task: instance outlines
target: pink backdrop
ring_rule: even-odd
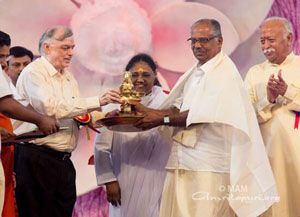
[[[195,20],[206,17],[218,19],[221,23],[224,36],[224,49],[235,62],[243,78],[251,66],[265,60],[260,50],[259,37],[259,26],[265,17],[276,16],[285,17],[292,22],[295,32],[294,52],[300,54],[299,29],[299,0],[227,0],[223,1],[215,0],[80,0],[55,0],[49,1],[29,0],[25,1],[13,0],[8,1],[0,0],[0,22],[1,30],[11,35],[13,46],[20,45],[29,48],[38,56],[37,46],[39,38],[46,28],[56,24],[70,25],[74,31],[74,35],[76,44],[75,53],[70,69],[75,75],[79,83],[82,95],[87,96],[96,95],[108,88],[118,87],[124,67],[132,55],[139,52],[145,52],[153,56],[158,65],[160,79],[165,89],[171,89],[182,74],[195,60],[186,41],[189,35],[189,27]],[[93,141],[95,134],[91,133],[91,140],[87,140],[85,130],[81,130],[79,137],[79,144],[72,157],[77,173],[77,181],[78,198],[74,211],[74,216],[79,216],[101,217],[108,216],[108,206],[103,188],[97,188],[96,180],[93,166],[87,164],[89,158],[93,153]]]
[[[294,30],[294,40],[293,49],[296,54],[300,54],[300,42],[298,41],[300,28],[297,27],[300,25],[299,8],[300,10],[300,2],[296,0],[275,0],[272,5],[266,17],[277,16],[285,17],[293,24]],[[239,68],[245,69],[242,73],[243,77],[246,73],[248,68],[253,65],[263,61],[265,59],[261,53],[257,58],[257,51],[260,51],[259,44],[259,35],[257,29],[252,36],[247,39],[244,43],[240,44],[236,50],[230,55],[236,63]],[[96,190],[83,195],[79,197],[80,203],[77,202],[75,212],[73,212],[77,214],[79,209],[81,212],[85,212],[85,215],[77,215],[80,216],[100,216],[107,216],[99,212],[100,208],[104,211],[108,212],[108,207],[103,207],[102,201],[105,201],[105,191],[101,187]],[[173,87],[180,74],[169,70],[164,69],[160,67],[159,69],[165,78],[167,78],[167,81],[170,87]],[[91,209],[88,206],[84,207],[82,202],[83,200],[87,202],[89,201],[93,204],[98,203],[99,209]],[[249,49],[252,49],[251,46],[254,46],[256,50],[252,51],[249,57]],[[95,194],[99,194],[99,199],[94,200]],[[249,59],[251,60],[249,63]],[[247,56],[244,55],[247,54]]]

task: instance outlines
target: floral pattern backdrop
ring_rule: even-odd
[[[106,89],[119,86],[124,68],[129,59],[136,53],[143,52],[152,55],[158,66],[158,77],[165,90],[171,89],[178,79],[195,61],[189,45],[186,40],[189,36],[190,25],[197,20],[203,18],[213,18],[220,21],[224,38],[224,51],[229,54],[244,77],[250,67],[264,60],[264,56],[260,50],[259,37],[259,26],[266,17],[275,16],[281,16],[290,20],[294,27],[294,42],[293,47],[295,54],[300,54],[299,33],[300,29],[299,0],[223,0],[128,0],[55,0],[49,1],[29,0],[25,1],[17,0],[0,0],[0,29],[10,34],[12,39],[12,46],[20,45],[30,49],[38,56],[38,40],[45,29],[53,25],[70,25],[73,29],[76,46],[74,52],[74,57],[70,69],[77,78],[83,96],[98,95]],[[93,165],[88,165],[88,161],[93,152],[93,141],[95,134],[91,132],[91,140],[87,140],[86,131],[81,129],[79,144],[72,157],[77,171],[77,190],[78,196],[73,215],[77,217],[108,217],[108,205],[106,201],[105,190],[101,187],[97,187],[94,169]]]

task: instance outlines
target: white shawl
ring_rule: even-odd
[[[238,134],[232,143],[230,177],[230,183],[233,188],[230,192],[229,202],[232,208],[239,217],[254,217],[259,215],[269,208],[274,202],[278,201],[278,195],[274,178],[267,156],[259,128],[254,110],[244,84],[236,67],[229,57],[221,51],[219,54],[201,67],[205,73],[199,89],[195,89],[194,97],[190,106],[186,127],[188,127],[192,124],[207,123],[221,123],[229,125],[237,129]],[[196,65],[189,69],[178,81],[167,98],[160,107],[160,109],[167,109],[182,95],[185,83],[191,75]],[[161,133],[170,135],[172,129],[164,127]],[[245,191],[241,190],[245,186]]]

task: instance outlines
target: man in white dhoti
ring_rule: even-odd
[[[160,107],[160,110],[149,109],[139,104],[135,103],[137,111],[141,112],[145,117],[138,122],[136,126],[146,129],[162,125],[161,131],[166,138],[172,138],[173,144],[168,162],[166,167],[168,170],[162,198],[160,217],[229,217],[234,216],[234,212],[240,217],[251,217],[258,216],[271,206],[276,199],[277,193],[274,178],[266,154],[254,111],[240,75],[234,64],[222,50],[223,40],[219,23],[215,20],[203,19],[193,24],[191,28],[191,47],[198,62],[180,78],[168,97]]]
[[[97,180],[98,185],[106,184],[107,199],[114,207],[110,206],[109,217],[158,217],[162,191],[166,173],[165,166],[167,162],[171,146],[171,143],[164,141],[156,128],[147,131],[126,133],[115,132],[105,129],[101,134],[97,134],[94,145],[95,155],[95,164]],[[132,72],[132,81],[134,86],[137,91],[146,93],[146,96],[142,97],[142,104],[151,108],[157,108],[166,97],[161,87],[155,85],[156,75],[156,67],[152,58],[144,54],[139,54],[132,58],[125,70]]]
[[[298,203],[300,199],[300,133],[298,128],[299,122],[300,102],[300,57],[295,55],[292,51],[293,33],[292,26],[285,18],[273,17],[267,19],[262,25],[260,34],[261,48],[267,60],[260,64],[253,66],[249,71],[246,77],[246,83],[249,89],[250,94],[259,122],[261,131],[275,178],[280,198],[280,202],[273,205],[264,216],[281,217],[293,217],[300,216],[300,209]]]

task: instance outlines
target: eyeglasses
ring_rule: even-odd
[[[191,44],[196,44],[196,42],[198,42],[202,44],[208,43],[209,41],[215,38],[220,36],[221,35],[217,35],[207,38],[203,37],[205,38],[191,38],[187,39],[187,41],[191,41]]]

